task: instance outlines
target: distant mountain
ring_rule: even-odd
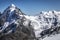
[[[11,5],[7,8],[4,10],[3,14],[6,14],[10,12],[15,11],[15,13],[17,13],[21,15],[23,15],[22,11],[13,4]]]
[[[11,5],[7,8],[6,8],[0,17],[0,25],[2,29],[0,31],[1,33],[4,29],[5,31],[5,27],[9,26],[14,20],[18,19],[18,15],[24,15],[19,8],[18,8],[13,4]],[[7,25],[8,26],[6,26],[6,25]]]
[[[19,38],[19,40],[21,39],[28,36],[28,35],[30,35],[30,32],[29,29],[27,29],[26,27],[24,27],[23,22],[24,22],[24,20],[27,19],[24,17],[25,14],[24,13],[22,13],[22,11],[13,4],[11,5],[9,7],[5,9],[1,16],[0,16],[0,32],[1,34],[0,34],[0,38],[1,40],[9,40],[9,38],[7,37],[7,35],[11,36],[10,34],[12,33],[13,34],[14,33],[14,35],[11,35],[15,37],[14,35],[16,35],[16,39],[14,38],[14,40],[16,40],[17,38]],[[5,35],[6,35],[6,38],[5,38]],[[23,35],[23,36],[20,36],[20,35]],[[8,38],[8,39],[6,39],[6,38]],[[16,33],[15,33],[16,32]],[[29,33],[29,34],[28,34]],[[21,37],[21,38],[20,38]],[[1,38],[2,38],[2,39]]]
[[[41,14],[34,16],[25,15],[19,8],[18,8],[13,4],[11,5],[7,8],[6,8],[0,17],[0,36],[2,39],[3,40],[42,40],[40,39],[44,40],[45,39],[46,40],[46,36],[47,38],[50,37],[51,35],[55,36],[53,35],[57,34],[55,35],[60,34],[60,11],[51,11],[45,12],[43,11],[39,13]],[[2,35],[2,36],[1,37],[1,35]]]

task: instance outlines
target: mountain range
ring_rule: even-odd
[[[1,40],[49,40],[47,38],[49,38],[49,37],[51,38],[50,36],[52,36],[52,37],[59,34],[60,33],[60,11],[55,11],[55,10],[54,11],[47,11],[47,12],[44,12],[44,11],[40,12],[40,14],[39,15],[32,16],[25,14],[22,11],[13,4],[9,6],[4,11],[3,13],[0,12],[0,38]],[[46,37],[48,37],[46,38]]]

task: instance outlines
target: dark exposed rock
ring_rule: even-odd
[[[29,29],[23,26],[23,22],[24,20],[23,21],[24,17],[21,19],[21,23],[19,23],[20,25],[16,28],[15,32],[8,34],[7,35],[5,34],[8,30],[10,30],[10,28],[6,28],[6,30],[5,31],[3,31],[3,33],[0,34],[0,40],[28,40],[29,39],[29,40],[33,40],[33,39],[31,39],[31,37],[33,37],[33,35],[31,34],[32,32],[30,31],[31,29]],[[0,26],[3,26],[6,21],[9,18],[9,13],[10,13],[11,9],[10,9],[12,6],[9,6],[6,10],[5,9],[1,16],[0,16]],[[15,7],[15,10],[13,11],[14,14],[18,14],[18,15],[25,15],[24,13],[22,13],[22,11],[19,8]],[[11,24],[10,26],[12,26]],[[23,28],[21,29],[21,27]],[[20,20],[19,20],[20,21]],[[29,38],[30,38],[30,39]]]

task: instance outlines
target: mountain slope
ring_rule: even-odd
[[[11,24],[13,23],[13,26],[15,24],[16,25],[17,24],[16,21],[19,17],[18,15],[24,15],[19,8],[18,8],[13,4],[11,5],[5,10],[4,11],[0,17],[1,25],[0,23],[0,27],[3,29],[0,29],[0,33],[4,31],[6,31],[4,33],[7,31],[6,28],[9,29],[9,27],[7,27],[11,25],[12,26]],[[11,29],[10,29],[10,31],[6,33],[10,34],[8,33],[12,31]],[[11,27],[10,26],[10,28],[11,28]],[[13,28],[14,30],[14,27]]]
[[[48,39],[52,34],[54,39],[56,33],[57,36],[59,34],[60,36],[60,11],[51,11],[45,12],[43,11],[39,13],[41,14],[34,16],[24,15],[26,14],[22,13],[22,11],[13,4],[11,5],[6,9],[4,11],[0,17],[0,23],[1,21],[0,26],[0,39],[3,40],[41,40],[39,39],[46,40],[47,39],[48,40]]]
[[[44,38],[48,36],[48,38],[51,34],[52,35],[60,33],[60,19],[59,21],[60,17],[60,11],[50,11],[48,12],[43,12],[38,16],[29,16],[25,15],[25,19],[26,18],[31,21],[31,24],[29,24],[33,27],[36,39],[37,38]],[[27,23],[24,24],[27,25]]]

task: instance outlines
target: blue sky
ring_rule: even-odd
[[[57,10],[60,10],[60,0],[0,0],[0,11],[3,12],[9,5],[14,4],[19,8],[20,8],[22,12],[28,15],[33,15],[38,14],[42,11]]]

